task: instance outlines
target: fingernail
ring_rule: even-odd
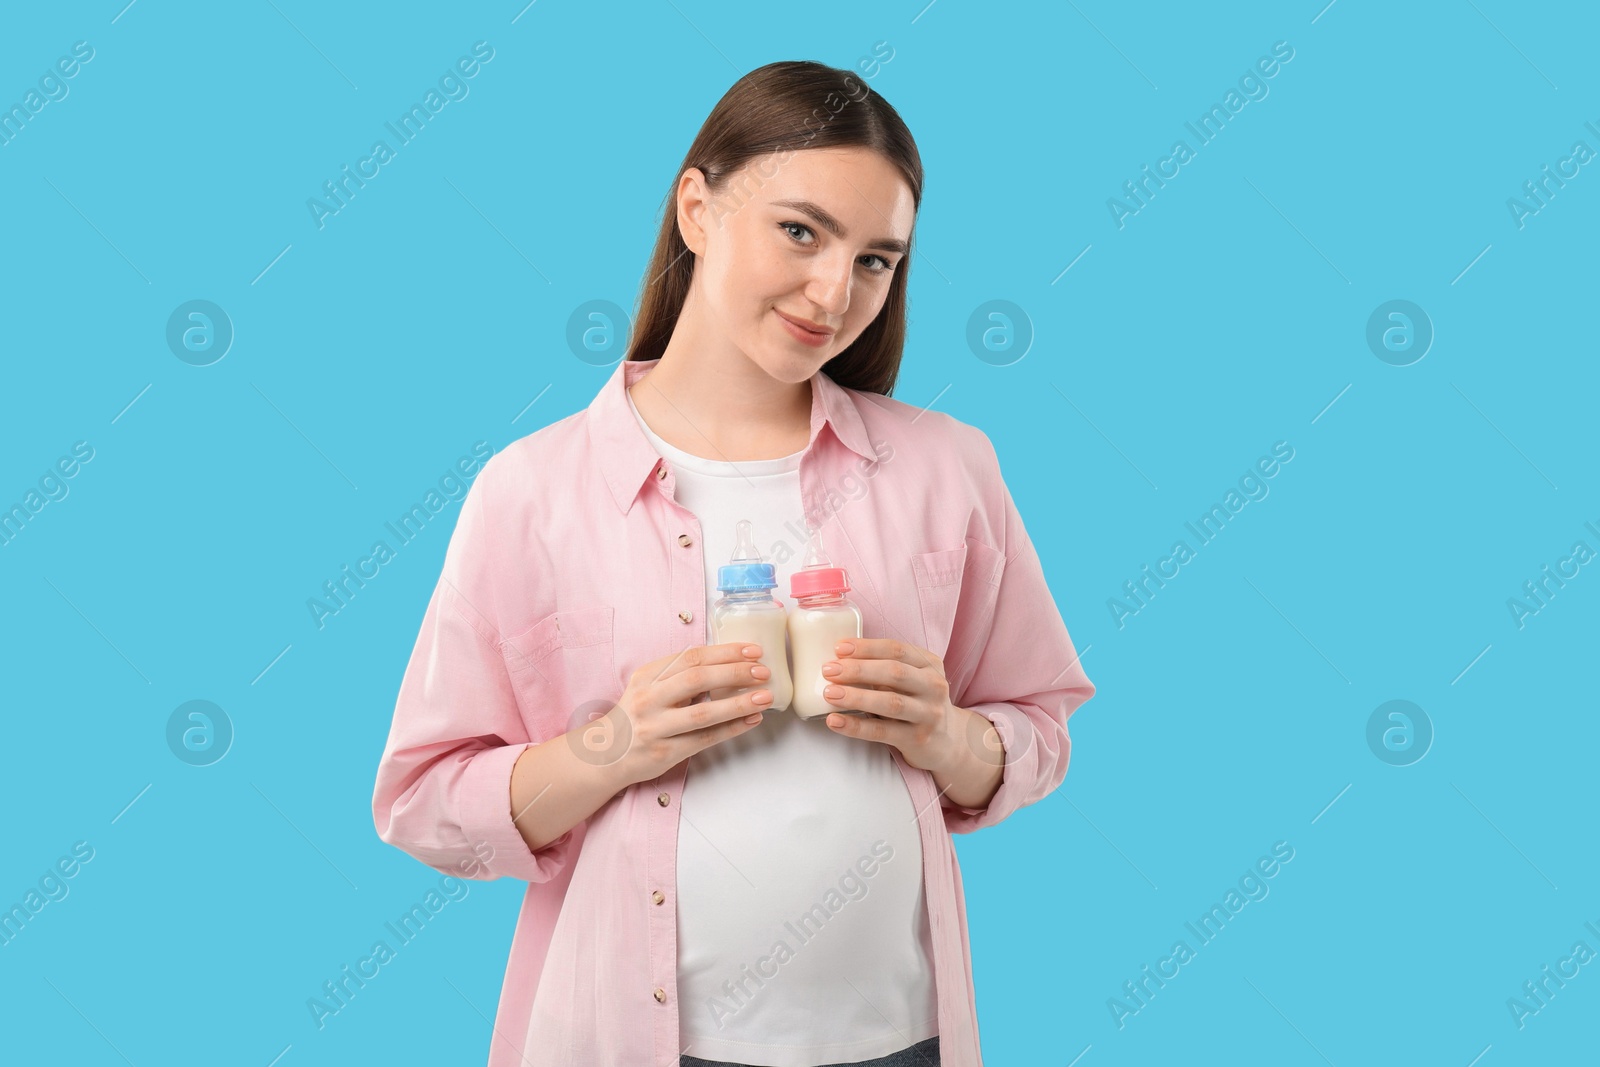
[[[760,680],[764,680],[770,677],[771,673],[770,669],[759,663],[752,667],[752,676]]]
[[[761,646],[754,644],[744,645],[742,652],[744,656],[751,657],[759,657],[761,653]]]
[[[835,662],[829,662],[824,664],[821,669],[823,674],[830,677],[838,674],[841,669],[840,665]]]
[[[841,655],[849,655],[853,653],[855,647],[853,641],[847,640],[841,640],[836,645],[836,654]]]
[[[773,698],[771,692],[767,690],[761,690],[752,695],[752,702],[758,704],[765,704],[770,703]]]
[[[843,696],[843,689],[835,685],[830,685],[824,688],[824,696],[830,699],[837,699]]]
[[[749,724],[757,724],[763,721],[765,715],[757,713],[745,717],[744,721]]]

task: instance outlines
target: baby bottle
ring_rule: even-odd
[[[831,712],[852,713],[830,703],[824,696],[824,687],[833,683],[821,673],[822,664],[835,658],[835,643],[841,639],[862,637],[862,617],[858,607],[843,595],[850,588],[845,570],[831,565],[821,547],[820,529],[813,528],[803,567],[790,576],[791,594],[799,601],[788,617],[788,639],[794,667],[792,709],[804,720],[822,716]]]
[[[786,607],[769,592],[777,585],[773,564],[761,562],[753,542],[751,521],[741,519],[736,526],[736,543],[730,563],[718,569],[718,588],[724,595],[715,601],[712,612],[713,643],[743,642],[760,644],[762,652],[759,662],[770,670],[771,678],[743,687],[712,689],[708,699],[719,699],[763,689],[769,689],[773,698],[766,711],[787,709],[793,697],[793,688],[786,655]]]

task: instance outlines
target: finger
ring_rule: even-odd
[[[825,721],[832,732],[860,739],[899,746],[910,743],[913,727],[906,723],[885,719],[834,712],[826,716]]]
[[[699,666],[682,671],[658,684],[654,690],[659,705],[667,707],[693,707],[697,702],[719,700],[745,693],[771,684],[771,670],[758,662],[751,661],[743,663],[715,664]]]
[[[689,646],[671,655],[658,658],[642,666],[640,670],[653,682],[699,665],[735,662],[758,659],[761,654],[760,646],[752,642],[726,642],[717,644]],[[754,653],[744,653],[746,647],[755,649]]]
[[[691,755],[758,727],[764,721],[764,717],[756,717],[736,718],[701,729],[689,732],[680,736],[691,748]]]
[[[754,719],[757,723],[771,706],[772,694],[767,688],[733,696],[691,704],[685,707],[673,709],[666,721],[664,736],[690,736],[708,731],[731,722]]]
[[[900,640],[889,638],[846,638],[836,643],[835,656],[868,659],[896,660],[917,667],[929,667],[938,663],[942,672],[942,661],[928,650]]]
[[[938,692],[942,677],[927,669],[915,667],[899,659],[867,659],[852,655],[823,662],[821,670],[825,680],[832,683],[866,689],[889,689],[913,696],[933,696]]]
[[[755,668],[767,669],[759,663],[759,644],[733,642],[716,645],[690,647],[665,660],[660,672],[652,677],[652,684],[656,686],[663,703],[672,706],[683,705],[700,695],[721,688],[742,688],[763,683],[771,676],[758,677]],[[754,655],[745,654],[744,647],[757,649]]]
[[[924,701],[893,690],[872,690],[834,684],[824,686],[823,695],[830,705],[841,710],[854,710],[908,723],[917,722],[923,718],[927,706]]]

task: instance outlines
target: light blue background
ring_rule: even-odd
[[[1519,1030],[1505,1002],[1582,940],[1600,952],[1600,865],[1595,849],[1597,567],[1591,563],[1519,629],[1506,603],[1600,525],[1595,458],[1595,249],[1600,166],[1589,164],[1519,229],[1506,202],[1600,125],[1592,10],[1506,3],[1146,5],[823,4],[778,11],[680,0],[610,10],[561,2],[389,6],[111,2],[8,10],[0,40],[0,103],[16,102],[79,39],[95,56],[0,154],[4,393],[0,501],[8,510],[80,439],[95,456],[0,554],[4,630],[5,832],[0,905],[17,901],[78,840],[95,856],[0,955],[4,1059],[88,1064],[482,1063],[523,883],[477,881],[320,1031],[305,1004],[440,878],[374,835],[369,799],[397,688],[458,509],[454,504],[319,631],[305,605],[481,439],[496,448],[585,406],[608,374],[567,348],[567,318],[590,299],[632,307],[668,184],[700,121],[738,75],[775,59],[812,58],[848,68],[884,40],[894,53],[871,79],[917,134],[928,177],[911,277],[911,330],[897,396],[981,426],[991,437],[1098,695],[1071,718],[1075,754],[1063,789],[991,830],[960,838],[986,1064],[1256,1061],[1278,1064],[1544,1064],[1593,1058],[1600,1027],[1600,963],[1591,962]],[[496,50],[469,87],[320,231],[304,205],[480,39]],[[1156,960],[1278,840],[1296,850],[1269,887],[1119,1030],[1106,1003]],[[1106,205],[1280,41],[1295,51],[1256,99],[1119,230]],[[1119,627],[1107,606],[1280,440],[1295,457],[1146,607]],[[169,314],[193,298],[220,304],[237,332],[227,357],[205,368],[176,359],[163,339]],[[1425,359],[1397,368],[1367,348],[1367,317],[1393,298],[1422,306],[1437,333]],[[192,768],[167,748],[168,717],[193,698],[222,706],[236,733],[225,759]],[[1436,734],[1419,763],[1391,767],[1367,746],[1368,717],[1392,698],[1416,702]],[[1009,367],[984,362],[966,344],[969,317],[990,299],[1022,308],[1032,347]]]

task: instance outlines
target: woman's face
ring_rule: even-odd
[[[687,170],[679,189],[679,226],[688,247],[696,254],[693,287],[700,290],[694,297],[709,314],[711,328],[775,379],[793,383],[804,381],[853,342],[880,312],[911,237],[915,211],[911,190],[896,167],[872,149],[851,147],[798,150],[753,160],[733,176],[718,194],[708,195],[701,170]]]

